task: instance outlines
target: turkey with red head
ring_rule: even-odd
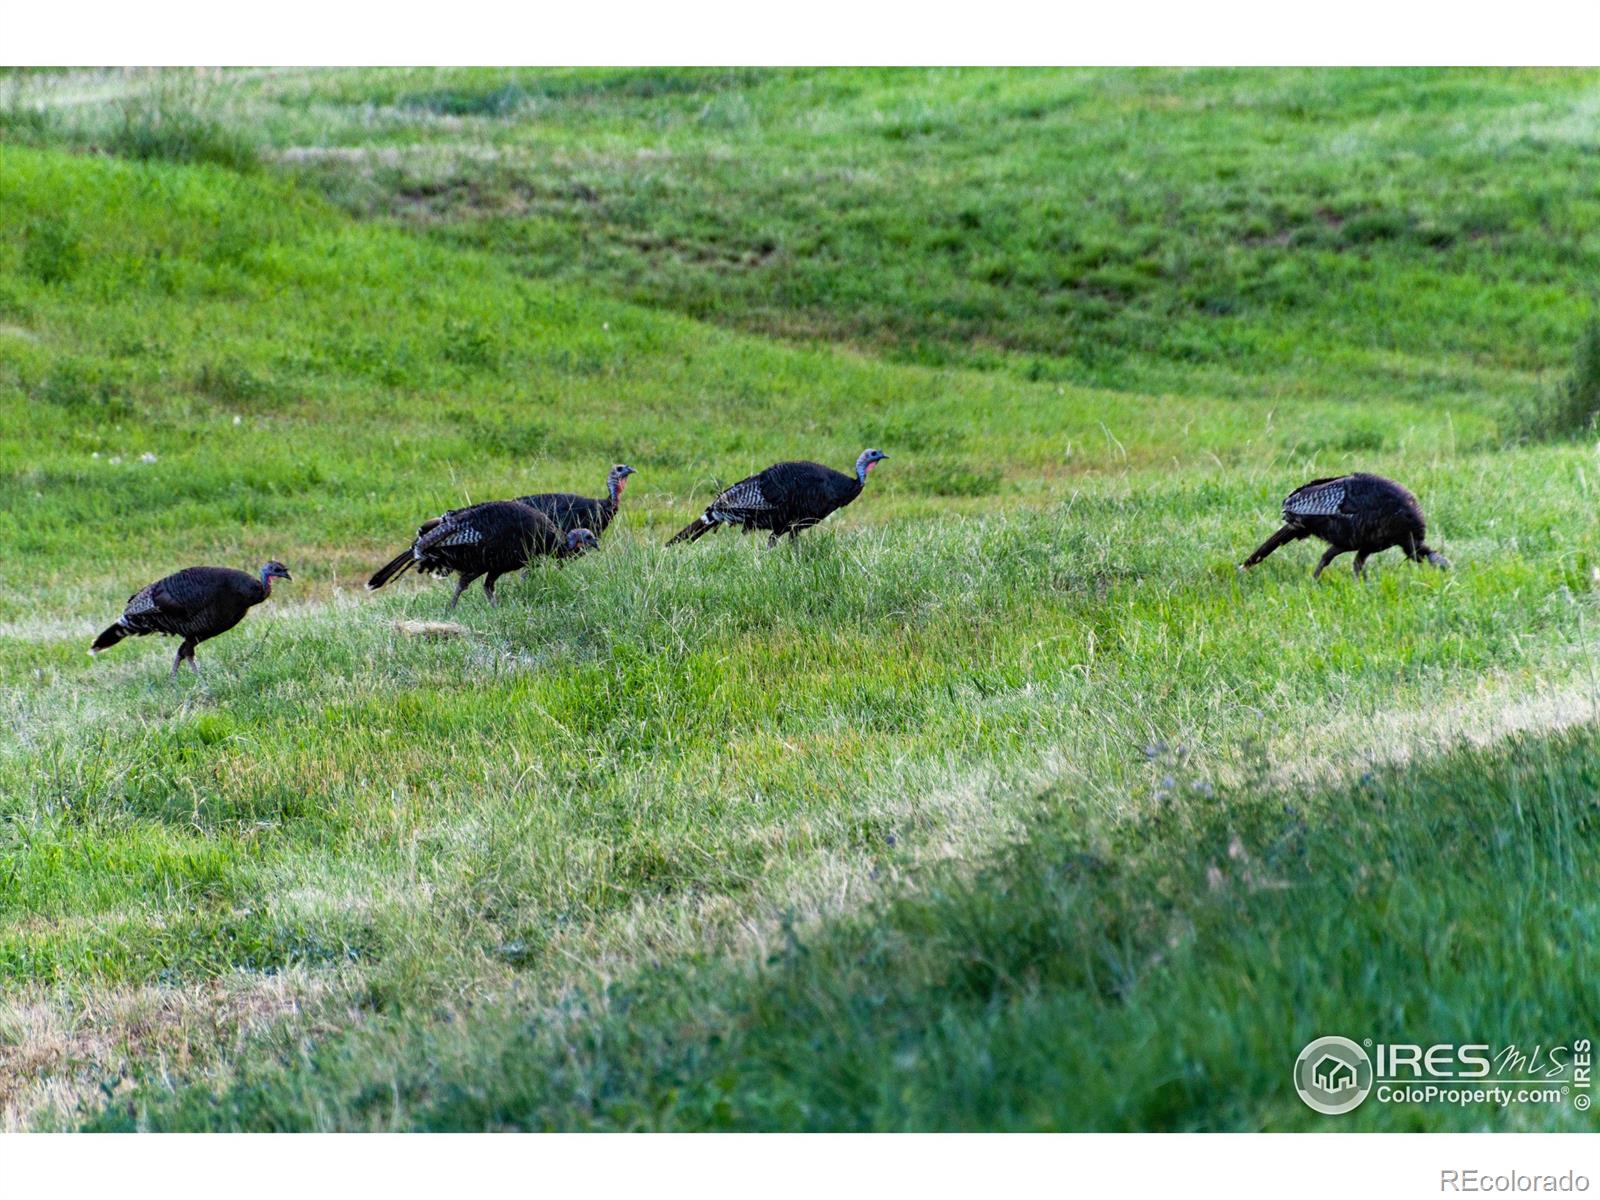
[[[273,578],[290,579],[290,573],[282,563],[274,560],[264,564],[257,575],[231,568],[208,566],[189,567],[156,581],[131,596],[121,617],[94,640],[89,654],[96,655],[128,637],[156,634],[183,637],[172,665],[174,676],[186,660],[194,671],[196,645],[235,627],[252,607],[270,597]]]
[[[625,464],[617,464],[611,468],[607,478],[607,497],[591,498],[569,493],[545,493],[519,497],[517,501],[546,515],[564,534],[579,529],[588,529],[598,536],[603,534],[617,512],[624,488],[635,469]]]
[[[696,540],[721,525],[737,526],[748,532],[755,530],[769,531],[769,548],[784,534],[795,540],[801,530],[817,524],[861,495],[873,466],[889,457],[880,450],[867,448],[858,458],[853,476],[811,461],[780,462],[721,491],[704,513],[669,540],[667,544]]]
[[[447,608],[453,609],[468,586],[479,577],[485,577],[484,591],[491,604],[499,603],[494,588],[501,575],[522,569],[538,556],[574,557],[599,544],[591,530],[580,528],[563,534],[548,517],[524,504],[512,501],[492,501],[449,511],[421,525],[413,544],[373,574],[366,586],[375,591],[413,566],[420,574],[458,575],[456,590]]]

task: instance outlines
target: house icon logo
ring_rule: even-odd
[[[1327,1054],[1313,1067],[1312,1078],[1317,1085],[1327,1092],[1337,1094],[1356,1086],[1356,1071],[1354,1066],[1332,1054]]]
[[[1365,1049],[1352,1040],[1337,1036],[1316,1038],[1302,1049],[1294,1065],[1294,1083],[1299,1096],[1311,1109],[1326,1115],[1341,1115],[1359,1106],[1371,1091],[1374,1080],[1372,1063]]]

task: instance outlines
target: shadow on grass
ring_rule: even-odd
[[[784,929],[778,950],[757,965],[713,961],[653,969],[553,1014],[489,1007],[461,1022],[423,1024],[331,1040],[291,1066],[253,1065],[226,1096],[185,1092],[150,1112],[125,1106],[99,1115],[92,1128],[303,1128],[825,1130],[1559,1129],[1578,1126],[1573,1108],[1367,1104],[1344,1118],[1320,1118],[1295,1097],[1290,1070],[1301,1045],[1325,1033],[1384,1041],[1565,1045],[1593,1028],[1594,933],[1600,913],[1600,732],[1591,726],[1565,734],[1460,750],[1424,767],[1387,769],[1325,794],[1286,795],[1257,784],[1226,792],[1184,769],[1182,754],[1151,748],[1153,789],[1113,814],[1063,791],[1040,795],[1031,836],[971,877],[941,866],[923,873],[914,891],[821,929]]]

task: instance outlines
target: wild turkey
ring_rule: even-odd
[[[696,540],[721,524],[741,526],[746,533],[755,530],[770,530],[768,545],[773,547],[785,532],[794,540],[802,529],[813,526],[860,495],[873,465],[889,457],[878,449],[867,449],[858,457],[854,477],[813,462],[791,461],[778,463],[725,489],[712,501],[703,514],[670,539],[666,545]]]
[[[372,575],[366,586],[374,591],[413,566],[422,574],[459,575],[456,591],[448,607],[453,609],[466,588],[478,577],[485,576],[484,591],[492,605],[498,602],[494,588],[500,576],[526,567],[535,556],[552,555],[561,558],[575,556],[599,544],[591,530],[579,528],[563,534],[547,516],[525,505],[514,501],[495,501],[452,510],[421,525],[413,544]]]
[[[1446,569],[1449,561],[1425,544],[1425,520],[1416,498],[1404,487],[1388,478],[1364,473],[1355,474],[1315,480],[1295,490],[1285,499],[1282,509],[1284,524],[1240,565],[1241,570],[1254,566],[1284,544],[1314,535],[1330,545],[1313,572],[1314,579],[1341,553],[1355,552],[1354,575],[1362,577],[1368,556],[1398,545],[1413,562],[1427,561]]]
[[[624,464],[612,466],[607,478],[607,497],[603,499],[589,498],[570,493],[547,493],[518,497],[518,502],[542,512],[564,533],[584,527],[598,536],[603,534],[616,514],[627,479],[636,469]]]
[[[230,568],[205,566],[188,567],[151,584],[131,596],[121,617],[97,637],[89,650],[92,656],[112,647],[126,637],[156,634],[183,637],[171,669],[175,676],[185,659],[194,671],[196,645],[236,626],[251,607],[270,597],[273,578],[292,579],[288,570],[281,562],[269,561],[262,566],[258,576]]]

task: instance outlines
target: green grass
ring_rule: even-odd
[[[262,151],[358,214],[392,217],[450,244],[483,247],[537,279],[560,279],[769,336],[836,339],[902,360],[1002,368],[1030,377],[1189,391],[1199,379],[1230,396],[1259,390],[1265,378],[1287,398],[1329,391],[1311,376],[1336,369],[1344,397],[1438,396],[1444,364],[1482,368],[1452,385],[1486,396],[1553,362],[1548,348],[1570,332],[1570,304],[1593,293],[1600,255],[1592,174],[1597,78],[1593,72],[1367,71],[932,71],[413,71],[257,74],[215,85],[216,109],[261,142]],[[71,104],[59,120],[85,141],[111,136],[122,117],[116,105]]]
[[[0,638],[0,1113],[20,1127],[1325,1128],[1286,1087],[1293,1056],[1312,1031],[1532,1040],[1592,1032],[1594,958],[1595,448],[1582,442],[1521,445],[1516,404],[1573,361],[1595,263],[1590,73],[243,73],[189,94],[164,76],[149,86],[184,134],[137,149],[109,138],[150,99],[120,75],[23,76],[0,112],[0,516],[9,532]],[[462,601],[462,637],[410,638],[394,621],[439,616],[448,591],[425,581],[366,597],[358,584],[440,507],[550,487],[597,493],[613,460],[639,468],[604,552]],[[1232,566],[1273,527],[1280,496],[1307,477],[1355,467],[1395,473],[1422,496],[1448,575],[1382,556],[1364,586],[1292,546],[1246,577]],[[136,587],[187,562],[257,563],[276,556],[296,575],[236,631],[201,648],[199,678],[167,679],[171,646],[134,640],[91,662],[85,645]],[[659,544],[721,484],[783,456],[847,464],[867,444],[892,454],[856,505],[780,552],[731,535],[667,552]],[[1102,264],[1145,281],[1096,300],[1028,273],[1067,270],[1066,231],[1115,241]],[[1564,1127],[1573,1115],[1366,1109],[1347,1126]],[[1339,228],[1311,239],[1241,231],[1321,203],[1343,197]],[[732,265],[680,245],[736,246],[771,228],[770,261]],[[1250,294],[1226,311],[1197,300],[1199,280]],[[423,212],[414,193],[425,169],[449,184]],[[979,253],[1011,265],[1004,280],[973,274]],[[302,145],[357,151],[306,167]],[[1326,954],[1334,986],[1306,1001]]]
[[[218,1101],[207,1091],[181,1096],[152,1127],[202,1129],[342,1127],[765,1130],[1318,1129],[1326,1125],[1293,1094],[1282,1053],[1333,1029],[1400,1041],[1422,1026],[1431,1038],[1469,1044],[1485,1029],[1521,1029],[1547,1046],[1574,1036],[1553,1014],[1581,1013],[1592,1001],[1600,739],[1591,727],[1579,735],[1453,753],[1421,770],[1380,770],[1350,787],[1290,796],[1216,790],[1204,776],[1176,766],[1173,786],[1132,794],[1114,814],[1061,786],[1040,793],[1027,839],[970,879],[953,870],[929,872],[916,893],[839,922],[819,936],[786,924],[772,953],[761,962],[651,968],[546,1021],[507,1020],[500,1011],[414,1031],[400,1045],[359,1035],[301,1060],[253,1067]],[[1356,1128],[1593,1128],[1583,1113],[1465,1108],[1434,1117],[1370,1101],[1345,1123]],[[113,1109],[96,1127],[130,1128],[130,1111]],[[382,1089],[371,1086],[373,1058],[394,1064]]]
[[[1525,400],[1518,413],[1519,431],[1534,439],[1577,438],[1593,434],[1600,419],[1600,317],[1595,317],[1586,327],[1569,372],[1556,386]]]

